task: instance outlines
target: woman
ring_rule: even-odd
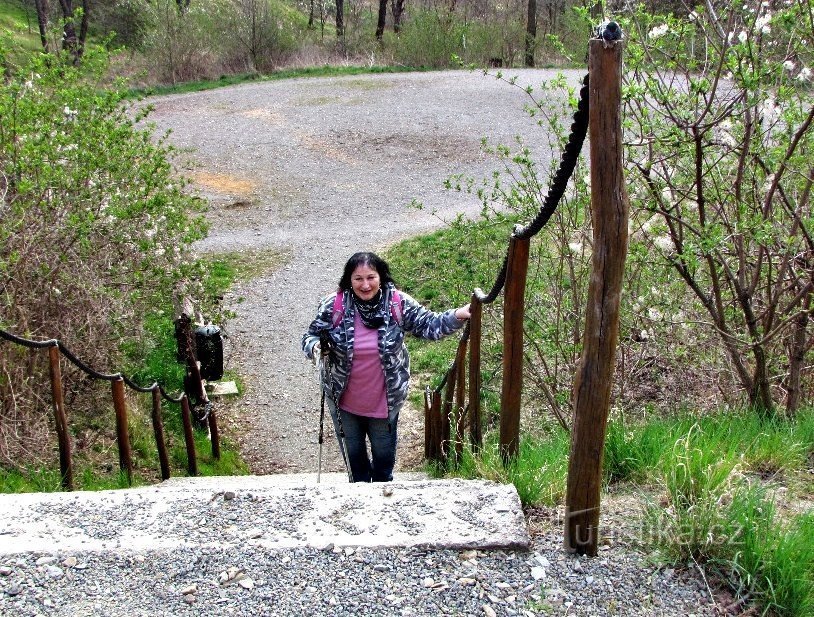
[[[317,315],[302,338],[302,349],[309,359],[316,360],[320,353],[320,336],[330,346],[328,367],[323,366],[323,385],[337,434],[344,430],[345,442],[343,452],[354,482],[390,481],[395,463],[398,415],[407,395],[409,380],[409,358],[403,335],[408,332],[421,338],[437,340],[458,330],[470,316],[469,305],[439,313],[428,311],[407,294],[397,291],[387,263],[373,252],[360,252],[351,256],[345,265],[337,293],[327,296],[320,304]],[[366,438],[370,443],[371,457],[367,453]]]

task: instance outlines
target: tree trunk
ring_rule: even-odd
[[[71,53],[74,57],[74,62],[78,63],[83,54],[88,28],[91,0],[83,0],[82,5],[82,19],[80,23],[79,36],[76,32],[75,15],[75,10],[73,4],[73,0],[59,0],[64,20],[63,33],[63,50]]]
[[[399,33],[401,28],[401,20],[403,12],[404,6],[404,0],[392,0],[392,4],[393,26],[394,33]]]
[[[387,0],[379,0],[379,7],[377,27],[375,36],[378,41],[382,40],[386,22]]]
[[[344,35],[344,0],[336,0],[336,34],[338,38],[342,38]]]
[[[793,417],[799,408],[801,397],[801,376],[805,363],[807,330],[810,319],[809,313],[811,301],[811,296],[809,296],[806,305],[794,322],[789,351],[789,369],[786,387],[787,391],[786,410],[787,417]]]
[[[315,0],[310,0],[310,4],[309,17],[307,28],[310,29],[308,30],[313,29],[314,22],[315,4]]]
[[[525,65],[528,67],[535,67],[536,36],[537,32],[537,0],[528,0],[527,15],[527,24],[525,42]]]
[[[47,36],[48,22],[48,16],[49,8],[47,0],[34,0],[36,10],[41,43],[45,52],[49,51]]]

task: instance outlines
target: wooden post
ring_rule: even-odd
[[[151,416],[154,434],[159,458],[162,480],[166,480],[170,478],[170,470],[161,410],[161,396],[159,387],[156,385],[152,391],[152,416]]]
[[[49,347],[50,374],[52,390],[52,401],[60,458],[61,480],[62,487],[70,491],[74,490],[70,439],[65,411],[60,365],[60,357],[58,345]]]
[[[482,321],[482,303],[480,299],[479,290],[475,290],[472,296],[470,307],[471,316],[469,321],[470,333],[469,391],[470,447],[475,451],[482,448],[482,439],[481,404],[480,394],[481,386],[481,343]]]
[[[433,460],[440,463],[444,461],[443,442],[443,417],[441,401],[441,392],[434,390],[432,394],[432,407],[433,429],[433,447],[434,453]]]
[[[457,377],[457,366],[453,366],[448,373],[443,405],[441,431],[441,453],[444,460],[446,461],[454,450],[450,450],[451,440],[451,424],[455,416],[453,406],[454,393],[456,389]]]
[[[505,464],[516,457],[519,449],[519,433],[522,386],[524,301],[529,255],[529,239],[523,239],[512,236],[509,245],[504,302],[504,331],[503,376],[501,397],[500,448],[501,455]]]
[[[424,458],[428,460],[431,459],[432,420],[431,415],[431,389],[426,385],[424,393]]]
[[[125,399],[125,386],[123,378],[119,377],[111,382],[112,388],[112,394],[116,419],[117,442],[119,454],[119,461],[120,469],[126,473],[128,485],[132,485],[132,477],[133,469],[131,448],[128,429],[128,420]]]
[[[208,416],[208,423],[212,449],[212,457],[216,460],[220,460],[220,456],[219,433],[214,407],[211,407]]]
[[[463,451],[465,415],[466,365],[467,341],[463,339],[458,346],[455,362],[456,379],[455,400],[455,412],[453,417],[455,422],[455,451],[456,463],[460,463],[460,459]]]
[[[602,464],[618,335],[620,297],[628,242],[628,216],[629,206],[623,175],[621,112],[621,85],[622,43],[591,39],[589,53],[590,95],[589,125],[593,240],[592,273],[589,286],[582,357],[576,372],[574,384],[574,414],[567,486],[564,543],[566,550],[593,556],[597,554]]]
[[[197,476],[198,474],[196,454],[193,431],[191,411],[188,398],[185,394],[181,400],[182,419],[188,462],[188,476]]]

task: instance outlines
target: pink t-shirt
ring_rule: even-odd
[[[357,312],[355,316],[354,326],[355,330],[353,358],[348,384],[339,402],[341,409],[357,415],[374,418],[387,418],[388,414],[384,375],[378,349],[378,330],[365,327]]]

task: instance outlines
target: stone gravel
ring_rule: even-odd
[[[685,572],[652,569],[626,547],[604,547],[596,559],[573,557],[561,551],[559,534],[540,536],[531,551],[467,551],[334,547],[260,551],[248,544],[243,547],[180,549],[170,551],[31,554],[0,558],[0,615],[49,615],[349,615],[544,615],[693,616],[720,614],[701,579]]]

